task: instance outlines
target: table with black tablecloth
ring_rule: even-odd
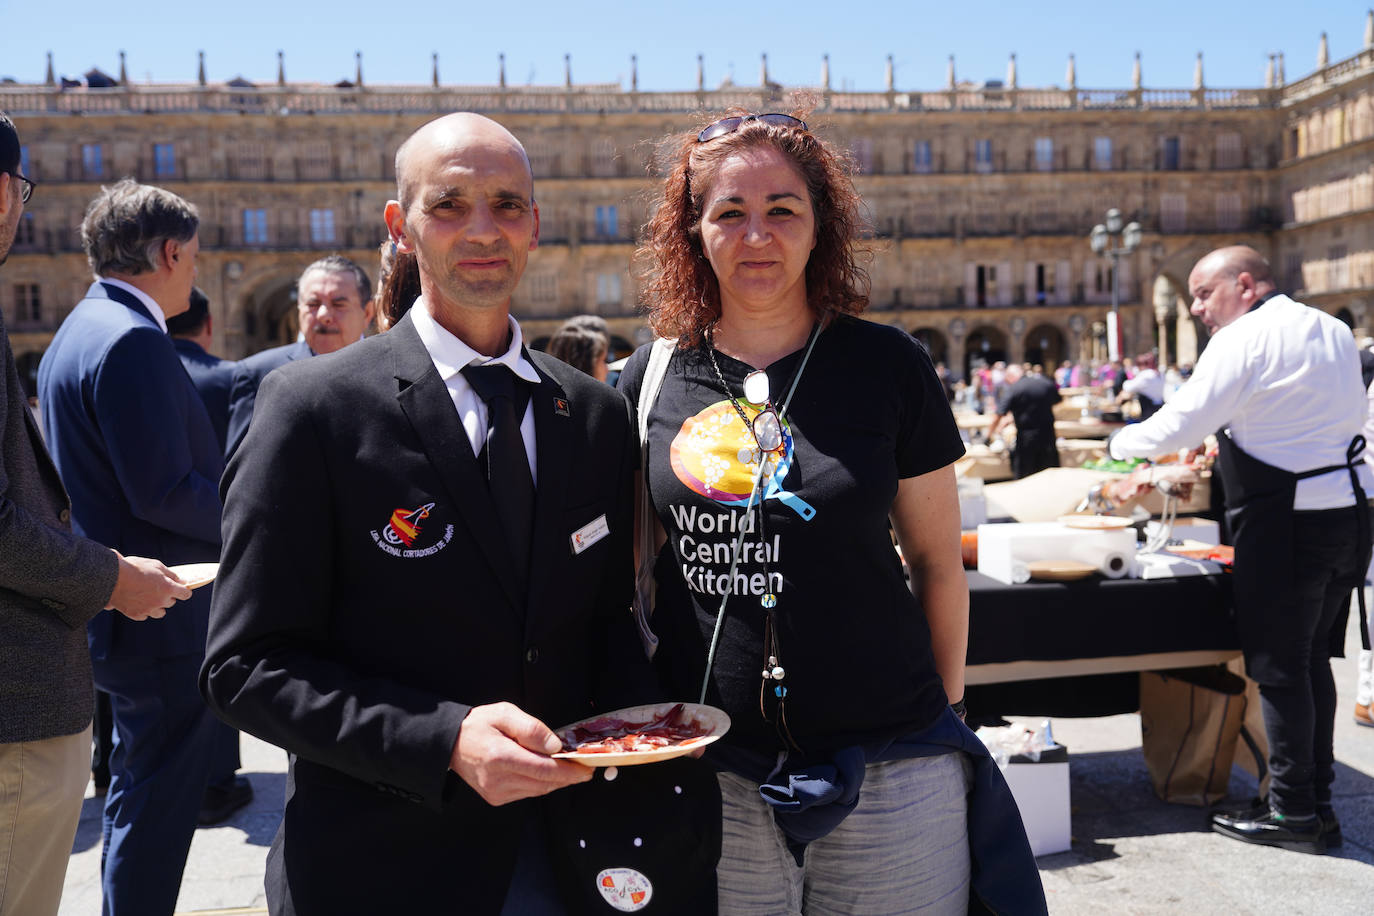
[[[1108,580],[1096,575],[1077,582],[1032,582],[1008,586],[975,571],[969,571],[970,623],[967,676],[969,709],[973,714],[1089,716],[1131,711],[1138,708],[1138,672],[1223,663],[1239,655],[1239,642],[1231,616],[1231,589],[1228,575],[1190,576],[1149,580],[1131,579]]]

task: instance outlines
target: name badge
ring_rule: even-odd
[[[573,552],[576,555],[581,553],[605,537],[609,534],[609,527],[604,513],[572,534],[570,539]]]

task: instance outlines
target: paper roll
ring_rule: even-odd
[[[1130,565],[1128,558],[1124,554],[1117,552],[1111,552],[1102,556],[1098,565],[1099,572],[1105,577],[1111,579],[1117,579],[1125,577],[1129,571]]]
[[[1099,536],[1077,539],[1065,550],[1066,558],[1096,567],[1103,576],[1110,579],[1118,579],[1127,576],[1131,570],[1131,557],[1119,549],[1119,538],[1116,544],[1109,543],[1107,538]]]
[[[1029,568],[1024,564],[1018,563],[1014,563],[1011,568],[1010,575],[1012,584],[1020,584],[1028,582],[1031,578]]]

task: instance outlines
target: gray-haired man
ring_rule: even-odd
[[[198,216],[194,207],[170,192],[125,180],[102,190],[90,205],[82,225],[83,244],[96,281],[61,326],[39,367],[39,393],[48,441],[56,466],[72,498],[71,520],[76,531],[119,551],[156,556],[171,564],[218,560],[222,452],[208,415],[165,330],[165,319],[187,309],[196,271]],[[116,738],[105,808],[102,874],[104,914],[171,914],[208,777],[217,721],[199,698],[195,679],[204,652],[210,588],[204,588],[159,620],[136,625],[117,615],[97,615],[87,626],[95,684],[111,696]]]

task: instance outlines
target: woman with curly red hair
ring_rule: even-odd
[[[676,339],[647,417],[645,482],[666,541],[656,560],[655,662],[672,696],[697,697],[730,713],[732,730],[706,752],[722,787],[724,841],[717,880],[722,913],[964,913],[969,905],[971,866],[967,806],[979,744],[961,723],[968,610],[953,462],[965,452],[929,354],[908,333],[856,318],[867,304],[867,275],[859,264],[860,204],[844,157],[825,143],[795,114],[733,112],[680,138],[641,253],[655,265],[647,284],[651,323],[661,338]],[[1017,820],[1022,884],[1011,910],[1043,911],[1043,895]],[[625,367],[620,386],[639,405],[651,354],[661,343],[640,348]],[[909,588],[888,534],[890,520],[912,573]]]

